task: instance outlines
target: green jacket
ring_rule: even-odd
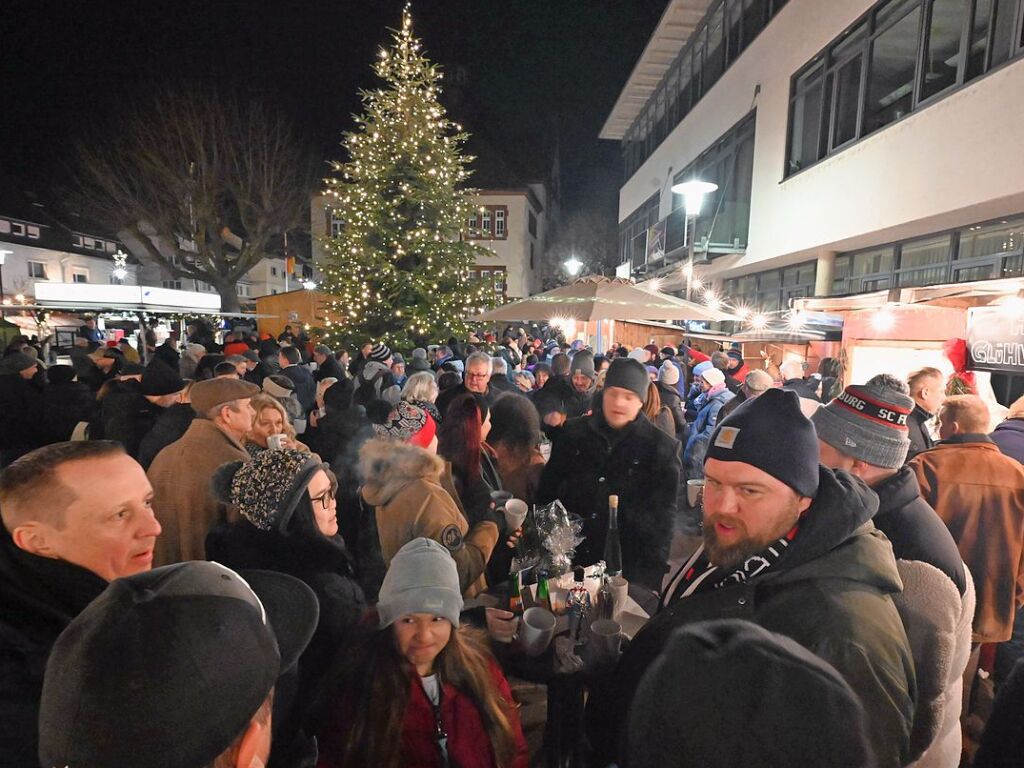
[[[599,758],[629,766],[624,748],[626,713],[640,679],[677,627],[699,621],[727,618],[744,619],[789,637],[834,666],[862,699],[869,731],[868,736],[880,768],[902,766],[907,755],[916,695],[913,659],[903,625],[890,595],[903,590],[890,543],[870,522],[878,507],[877,497],[866,485],[846,473],[820,468],[820,491],[809,509],[792,544],[770,571],[743,584],[698,592],[669,604],[636,635],[611,677],[595,688],[588,706],[588,733]]]

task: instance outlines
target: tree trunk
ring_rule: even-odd
[[[221,313],[238,313],[241,311],[240,304],[235,284],[225,284],[217,283],[216,287],[221,298]]]

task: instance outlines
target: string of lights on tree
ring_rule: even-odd
[[[466,336],[466,318],[493,304],[494,286],[490,282],[471,278],[472,267],[493,253],[464,239],[467,223],[474,209],[471,190],[464,187],[470,173],[466,166],[474,159],[460,153],[468,137],[460,126],[450,121],[438,100],[442,72],[423,55],[420,42],[413,34],[411,8],[406,5],[400,30],[393,31],[391,48],[381,50],[373,69],[384,86],[361,93],[364,113],[356,118],[356,129],[343,135],[349,161],[332,163],[334,175],[325,180],[329,206],[342,223],[339,235],[325,239],[324,291],[329,294],[323,337],[339,344],[360,344],[370,339],[405,348],[432,339]]]

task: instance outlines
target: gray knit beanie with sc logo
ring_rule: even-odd
[[[882,386],[861,386],[851,385],[828,404],[814,413],[811,418],[820,439],[841,453],[877,467],[897,469],[905,463],[910,445],[908,419],[915,405],[910,397],[896,390]]]
[[[449,550],[436,541],[426,538],[416,538],[404,545],[395,555],[391,562],[380,589],[377,608],[381,628],[387,627],[403,616],[415,613],[431,614],[448,619],[454,627],[458,627],[463,604],[457,569]]]

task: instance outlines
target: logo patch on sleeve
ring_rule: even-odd
[[[733,449],[735,441],[741,430],[736,427],[721,427],[715,440],[714,446],[731,450]]]
[[[453,524],[446,527],[442,530],[439,539],[442,545],[451,552],[455,552],[462,548],[463,542],[463,536],[458,526]]]

